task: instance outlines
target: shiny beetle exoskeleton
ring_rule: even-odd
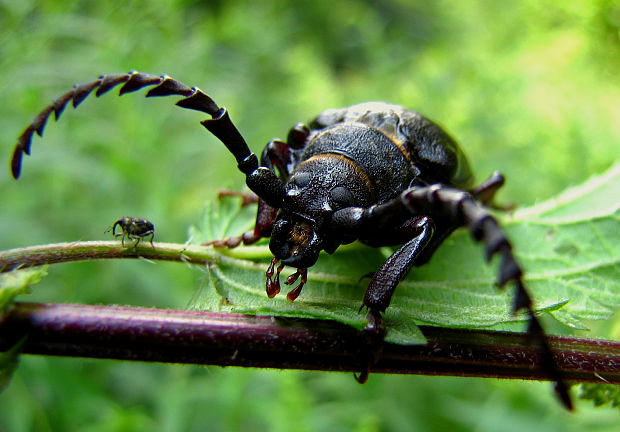
[[[571,401],[533,307],[531,298],[523,284],[523,272],[512,252],[510,243],[496,220],[485,208],[503,183],[503,176],[496,172],[480,185],[475,186],[468,162],[456,142],[436,124],[419,114],[399,106],[380,102],[365,103],[343,108],[326,110],[306,125],[300,123],[290,129],[286,140],[275,139],[269,142],[259,158],[252,152],[224,109],[198,88],[187,86],[169,77],[130,72],[126,74],[104,75],[94,81],[76,86],[41,112],[20,136],[11,163],[14,178],[19,176],[23,154],[29,154],[33,133],[41,135],[47,120],[53,111],[57,119],[70,100],[75,108],[93,91],[98,96],[121,84],[120,95],[150,86],[147,97],[177,95],[183,97],[176,105],[210,114],[211,118],[200,123],[218,138],[234,156],[248,186],[259,198],[255,230],[225,241],[227,245],[250,244],[264,237],[270,237],[270,249],[274,256],[266,272],[266,292],[271,298],[281,291],[280,275],[286,265],[298,269],[283,282],[288,285],[300,283],[286,295],[291,302],[298,297],[307,281],[308,268],[314,265],[322,250],[332,254],[339,246],[358,240],[373,247],[401,245],[372,276],[363,299],[363,307],[367,308],[369,321],[367,333],[383,337],[382,314],[389,305],[396,287],[411,268],[426,263],[446,237],[457,228],[466,227],[475,240],[482,243],[488,261],[493,255],[501,257],[497,280],[500,287],[511,281],[515,286],[513,311],[525,310],[529,317],[528,332],[542,349],[545,367],[556,384],[556,391],[566,406],[571,407]],[[375,353],[370,353],[358,379],[364,381],[374,360]]]

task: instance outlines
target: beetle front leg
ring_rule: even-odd
[[[151,247],[155,248],[153,243],[154,237],[154,231],[148,231],[144,237],[150,237],[149,240]]]
[[[398,284],[407,274],[430,241],[434,233],[435,229],[433,221],[427,217],[420,217],[413,220],[411,224],[413,229],[417,231],[415,236],[390,256],[380,268],[375,272],[365,293],[363,304],[366,307],[373,313],[385,311],[389,305],[393,294]]]
[[[469,192],[478,200],[486,205],[491,205],[492,202],[497,191],[503,186],[505,182],[505,177],[498,171],[494,171],[491,176],[473,189]]]
[[[414,219],[401,229],[408,231],[413,230],[415,234],[413,238],[406,243],[388,258],[384,264],[375,272],[365,293],[362,307],[368,307],[368,322],[363,334],[362,349],[363,364],[360,374],[355,376],[358,382],[363,383],[367,380],[370,369],[380,355],[385,334],[385,328],[381,314],[386,310],[390,303],[393,294],[400,281],[405,277],[433,236],[435,229],[433,221],[427,217],[420,217]]]
[[[221,247],[234,248],[242,244],[246,245],[250,245],[255,243],[262,238],[269,237],[279,209],[268,206],[263,200],[258,200],[258,207],[255,225],[254,229],[246,232],[239,236],[235,236],[222,239],[214,240],[202,243],[203,246],[211,245],[217,247]]]

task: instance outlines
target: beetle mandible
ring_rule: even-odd
[[[259,158],[252,152],[224,108],[219,107],[210,97],[196,87],[190,87],[165,75],[157,76],[133,71],[125,74],[103,75],[96,80],[75,86],[42,111],[19,137],[11,163],[13,177],[19,177],[23,154],[29,154],[33,133],[41,135],[51,112],[58,118],[70,100],[75,108],[93,91],[99,96],[121,84],[120,95],[151,86],[146,97],[176,95],[184,97],[175,104],[181,107],[207,113],[212,117],[200,123],[221,141],[236,159],[238,169],[246,176],[246,184],[259,198],[255,230],[237,238],[228,239],[228,245],[251,244],[261,238],[270,237],[269,247],[274,256],[266,272],[266,292],[271,298],[281,290],[280,275],[286,265],[298,269],[284,282],[289,285],[300,279],[299,284],[286,295],[291,302],[298,297],[307,279],[307,269],[315,264],[322,250],[332,254],[339,246],[359,240],[373,247],[401,245],[371,277],[361,305],[368,309],[368,333],[382,335],[381,315],[389,305],[396,287],[411,268],[426,263],[446,237],[458,227],[466,226],[475,240],[483,243],[487,261],[497,254],[500,258],[497,282],[500,287],[511,281],[515,284],[513,311],[525,310],[529,318],[528,332],[539,342],[544,354],[543,364],[556,384],[556,390],[566,406],[571,407],[570,397],[553,360],[553,356],[522,279],[523,272],[512,252],[511,245],[495,218],[485,209],[505,180],[498,172],[475,188],[469,164],[459,146],[445,131],[424,116],[396,105],[379,102],[366,103],[324,111],[307,125],[299,124],[291,128],[285,141],[276,139],[269,142]],[[366,367],[358,379],[363,382],[369,373]]]

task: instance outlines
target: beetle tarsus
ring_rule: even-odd
[[[360,334],[361,339],[359,344],[360,350],[359,356],[360,360],[360,368],[359,373],[354,373],[354,377],[358,383],[363,384],[367,381],[372,368],[376,363],[380,357],[382,351],[386,332],[386,328],[380,311],[370,309],[367,315],[367,325]]]

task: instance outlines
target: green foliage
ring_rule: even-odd
[[[0,1],[0,140],[5,168],[16,136],[45,104],[75,83],[89,80],[105,72],[140,71],[165,74],[199,86],[227,108],[256,152],[273,136],[284,136],[290,126],[328,108],[370,100],[385,100],[416,109],[440,122],[462,143],[480,179],[499,168],[509,179],[499,199],[527,207],[602,172],[620,158],[620,89],[616,74],[620,65],[619,6],[616,0],[542,2],[538,0],[461,2],[457,0],[431,2],[392,0],[380,2],[319,0],[314,2],[156,0],[148,2]],[[40,430],[319,430],[529,430],[600,431],[617,429],[618,410],[591,410],[587,403],[570,416],[560,411],[547,384],[372,375],[368,386],[358,386],[349,375],[285,373],[45,358],[25,356],[10,386],[0,396],[0,429],[15,431]],[[146,217],[155,223],[159,241],[182,242],[218,188],[240,188],[243,182],[226,150],[197,124],[202,116],[174,108],[171,98],[144,100],[140,95],[108,96],[86,100],[77,111],[68,109],[59,123],[50,122],[43,139],[36,137],[19,183],[9,179],[7,169],[0,170],[0,249],[82,239],[102,239],[104,229],[121,216]],[[136,262],[100,262],[54,266],[31,300],[171,307],[186,307],[205,275],[176,264]],[[600,318],[610,304],[589,302],[564,288],[557,299],[570,297]],[[519,229],[509,228],[520,254],[538,250],[521,241]],[[573,245],[567,239],[555,253],[571,256]],[[538,258],[523,256],[527,269],[536,272]],[[608,329],[589,323],[595,336],[609,336]],[[580,280],[562,278],[579,292],[586,268]],[[582,326],[580,313],[562,318]],[[472,259],[480,260],[480,248],[472,244]],[[498,295],[489,284],[483,292]],[[536,280],[528,280],[536,296]],[[456,250],[447,244],[442,253]]]
[[[30,292],[30,285],[40,282],[41,278],[47,274],[46,268],[37,268],[35,269],[30,269],[18,270],[6,273],[0,273],[0,321],[3,315],[8,309],[16,296]]]
[[[3,391],[9,384],[13,375],[19,364],[19,358],[23,344],[26,339],[22,339],[6,351],[0,353],[0,391]]]
[[[616,385],[585,383],[581,385],[581,391],[580,398],[587,400],[591,400],[595,406],[602,406],[608,404],[616,408],[620,407],[620,387]]]
[[[526,282],[535,295],[538,310],[547,311],[565,325],[584,328],[583,319],[609,319],[620,303],[620,256],[619,243],[612,240],[620,231],[620,202],[615,193],[620,187],[620,164],[604,174],[591,179],[586,183],[546,202],[518,211],[509,221],[507,228],[510,237],[517,240],[516,255],[526,266]],[[393,302],[386,314],[389,341],[400,343],[421,343],[423,337],[413,323],[458,327],[488,327],[518,320],[511,313],[512,290],[496,291],[494,270],[482,260],[482,247],[474,244],[466,232],[456,233],[428,264],[413,271],[399,286]],[[237,250],[222,250],[227,256],[221,256],[208,266],[209,281],[195,308],[261,314],[269,314],[333,319],[361,328],[365,323],[364,316],[358,312],[365,283],[360,277],[378,267],[385,258],[381,250],[358,246],[323,258],[309,271],[309,281],[300,298],[291,304],[281,295],[269,300],[260,287],[264,286],[267,248],[256,247],[251,250],[262,260],[258,264],[250,260],[249,249],[238,249],[245,259],[234,259]],[[251,226],[253,215],[236,200],[236,205],[229,200],[210,205],[201,230],[194,229],[192,238],[198,243],[233,235]]]
[[[37,283],[47,274],[46,268],[40,268],[36,269],[31,269],[17,270],[6,273],[0,273],[0,322],[2,322],[3,317],[9,310],[12,303],[16,297],[22,294],[26,294],[30,292],[30,285]],[[0,392],[8,385],[13,374],[18,367],[21,348],[25,339],[21,339],[8,350],[4,352],[0,352]]]
[[[521,258],[528,270],[531,288],[536,293],[552,289],[556,297],[570,299],[567,306],[553,313],[554,317],[563,323],[578,328],[584,328],[584,320],[609,319],[620,304],[620,274],[618,242],[620,231],[620,198],[617,193],[620,188],[620,163],[602,175],[595,177],[583,185],[567,191],[556,198],[515,214],[515,222],[522,220],[524,224],[515,223],[511,227],[512,234],[524,250]]]

